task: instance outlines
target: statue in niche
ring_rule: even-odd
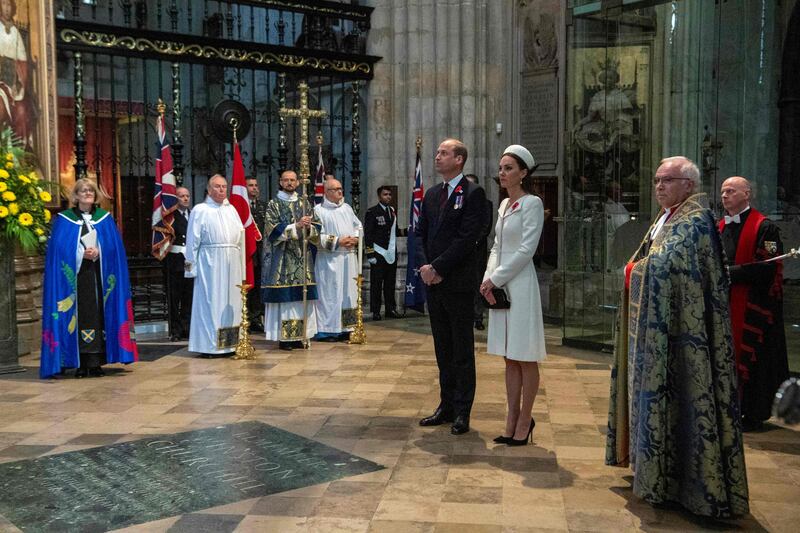
[[[638,138],[634,134],[634,124],[638,114],[635,102],[635,87],[626,88],[620,86],[620,77],[617,65],[609,61],[597,74],[598,87],[585,87],[586,92],[596,89],[589,101],[585,116],[574,126],[574,136],[576,144],[583,150],[596,154],[603,154],[616,147],[625,152],[630,153],[638,150]]]
[[[530,17],[527,17],[525,21],[524,55],[527,67],[531,69],[539,69],[552,68],[557,66],[557,58],[558,46],[556,30],[554,18],[553,14],[543,13],[539,15],[538,23],[534,23]]]

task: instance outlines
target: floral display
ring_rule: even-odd
[[[52,199],[52,194],[45,189],[50,184],[40,179],[35,169],[30,166],[30,155],[13,143],[11,133],[7,130],[0,135],[0,235],[10,241],[19,244],[25,252],[30,253],[42,250],[50,231],[51,214],[46,206]]]

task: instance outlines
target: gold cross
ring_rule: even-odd
[[[280,108],[279,113],[282,117],[300,117],[300,139],[299,143],[300,153],[300,170],[299,175],[304,188],[310,183],[310,166],[308,154],[309,143],[308,139],[309,135],[309,118],[326,118],[327,112],[323,110],[313,110],[308,108],[308,86],[304,80],[298,84],[298,89],[300,97],[300,103],[299,108]]]

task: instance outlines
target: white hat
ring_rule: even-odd
[[[535,165],[535,161],[533,156],[529,150],[522,146],[517,144],[508,146],[504,151],[503,154],[511,154],[515,155],[521,159],[525,164],[529,170],[533,169]]]

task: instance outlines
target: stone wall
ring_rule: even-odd
[[[16,306],[17,331],[18,335],[18,352],[20,356],[31,353],[38,353],[40,349],[42,305],[42,287],[44,267],[44,256],[28,256],[22,255],[18,252],[15,258]]]
[[[439,142],[448,137],[460,138],[467,146],[470,154],[464,171],[476,173],[483,183],[490,182],[490,197],[496,197],[490,177],[496,174],[497,156],[512,140],[513,63],[509,59],[515,51],[513,24],[514,2],[490,0],[372,0],[367,4],[374,5],[367,53],[384,57],[376,66],[375,77],[368,86],[368,155],[364,205],[376,204],[375,189],[382,184],[398,184],[398,220],[408,220],[415,156],[415,138],[422,136],[423,177],[425,190],[436,182],[433,160]],[[495,132],[497,123],[505,126],[500,135]]]

